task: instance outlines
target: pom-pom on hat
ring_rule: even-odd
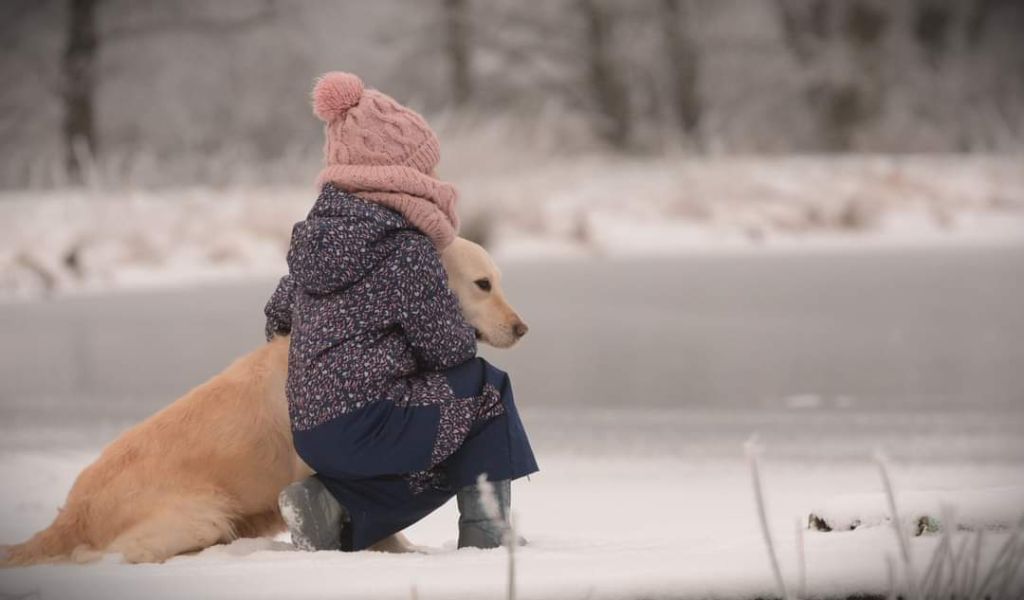
[[[330,72],[321,77],[317,82],[313,91],[313,102],[314,112],[317,117],[326,122],[330,122],[343,117],[348,110],[358,104],[364,91],[363,83],[358,77],[350,73],[338,72]]]
[[[428,235],[439,249],[446,247],[456,234],[459,222],[455,212],[456,192],[452,184],[436,179],[434,172],[440,159],[440,146],[437,137],[421,116],[378,90],[366,88],[360,78],[351,73],[331,72],[319,78],[314,87],[312,97],[314,114],[325,122],[325,165],[317,184],[332,183],[343,190],[382,204],[401,213],[415,226]]]

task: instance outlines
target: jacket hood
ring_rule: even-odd
[[[342,290],[361,280],[387,257],[390,244],[384,243],[398,231],[411,229],[411,225],[399,213],[340,190],[330,184],[326,184],[306,219],[294,225],[287,261],[291,275],[299,285],[309,293],[324,294]]]

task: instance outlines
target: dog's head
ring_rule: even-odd
[[[494,347],[505,348],[512,346],[527,333],[528,327],[506,300],[501,284],[501,274],[487,252],[480,246],[463,238],[457,238],[442,253],[441,258],[448,275],[449,285],[458,298],[464,317],[476,330],[478,339]]]

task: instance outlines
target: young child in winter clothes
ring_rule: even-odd
[[[287,393],[295,449],[317,475],[287,487],[280,495],[281,510],[298,548],[362,550],[420,520],[457,494],[460,509],[458,546],[493,547],[501,544],[505,525],[487,518],[475,483],[482,473],[493,483],[502,516],[507,518],[511,481],[538,469],[513,400],[508,375],[476,356],[475,330],[463,320],[438,255],[454,238],[458,225],[455,188],[433,175],[439,159],[439,141],[422,117],[379,91],[369,89],[353,74],[334,72],[321,77],[313,91],[314,113],[326,123],[325,166],[319,177],[321,192],[307,218],[295,225],[288,255],[289,270],[266,305],[267,336],[291,333]]]

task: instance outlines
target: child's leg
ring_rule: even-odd
[[[344,521],[348,519],[345,509],[316,477],[310,477],[287,486],[279,495],[279,505],[295,546],[303,551],[336,550],[341,549],[341,538]]]
[[[538,470],[534,455],[514,401],[511,384],[507,374],[479,358],[447,372],[449,383],[456,396],[477,395],[482,399],[495,400],[500,408],[499,414],[475,423],[457,451],[444,461],[443,466],[456,490],[474,484],[482,473],[491,481],[513,480],[530,474]],[[481,403],[481,407],[489,407],[489,403]]]
[[[449,383],[457,397],[480,395],[483,400],[489,393],[497,396],[501,409],[495,416],[475,424],[460,448],[445,463],[446,471],[456,486],[459,511],[459,547],[493,548],[502,545],[509,530],[509,516],[511,497],[511,480],[537,471],[536,461],[514,403],[511,386],[507,374],[481,359],[476,359],[446,372]],[[489,493],[481,491],[475,481],[482,474],[491,480]],[[521,538],[515,543],[523,544]]]
[[[459,528],[458,547],[493,548],[503,545],[509,529],[508,518],[510,507],[510,497],[511,481],[505,480],[490,483],[490,490],[484,491],[476,484],[463,487],[457,494],[457,501],[459,512]]]

